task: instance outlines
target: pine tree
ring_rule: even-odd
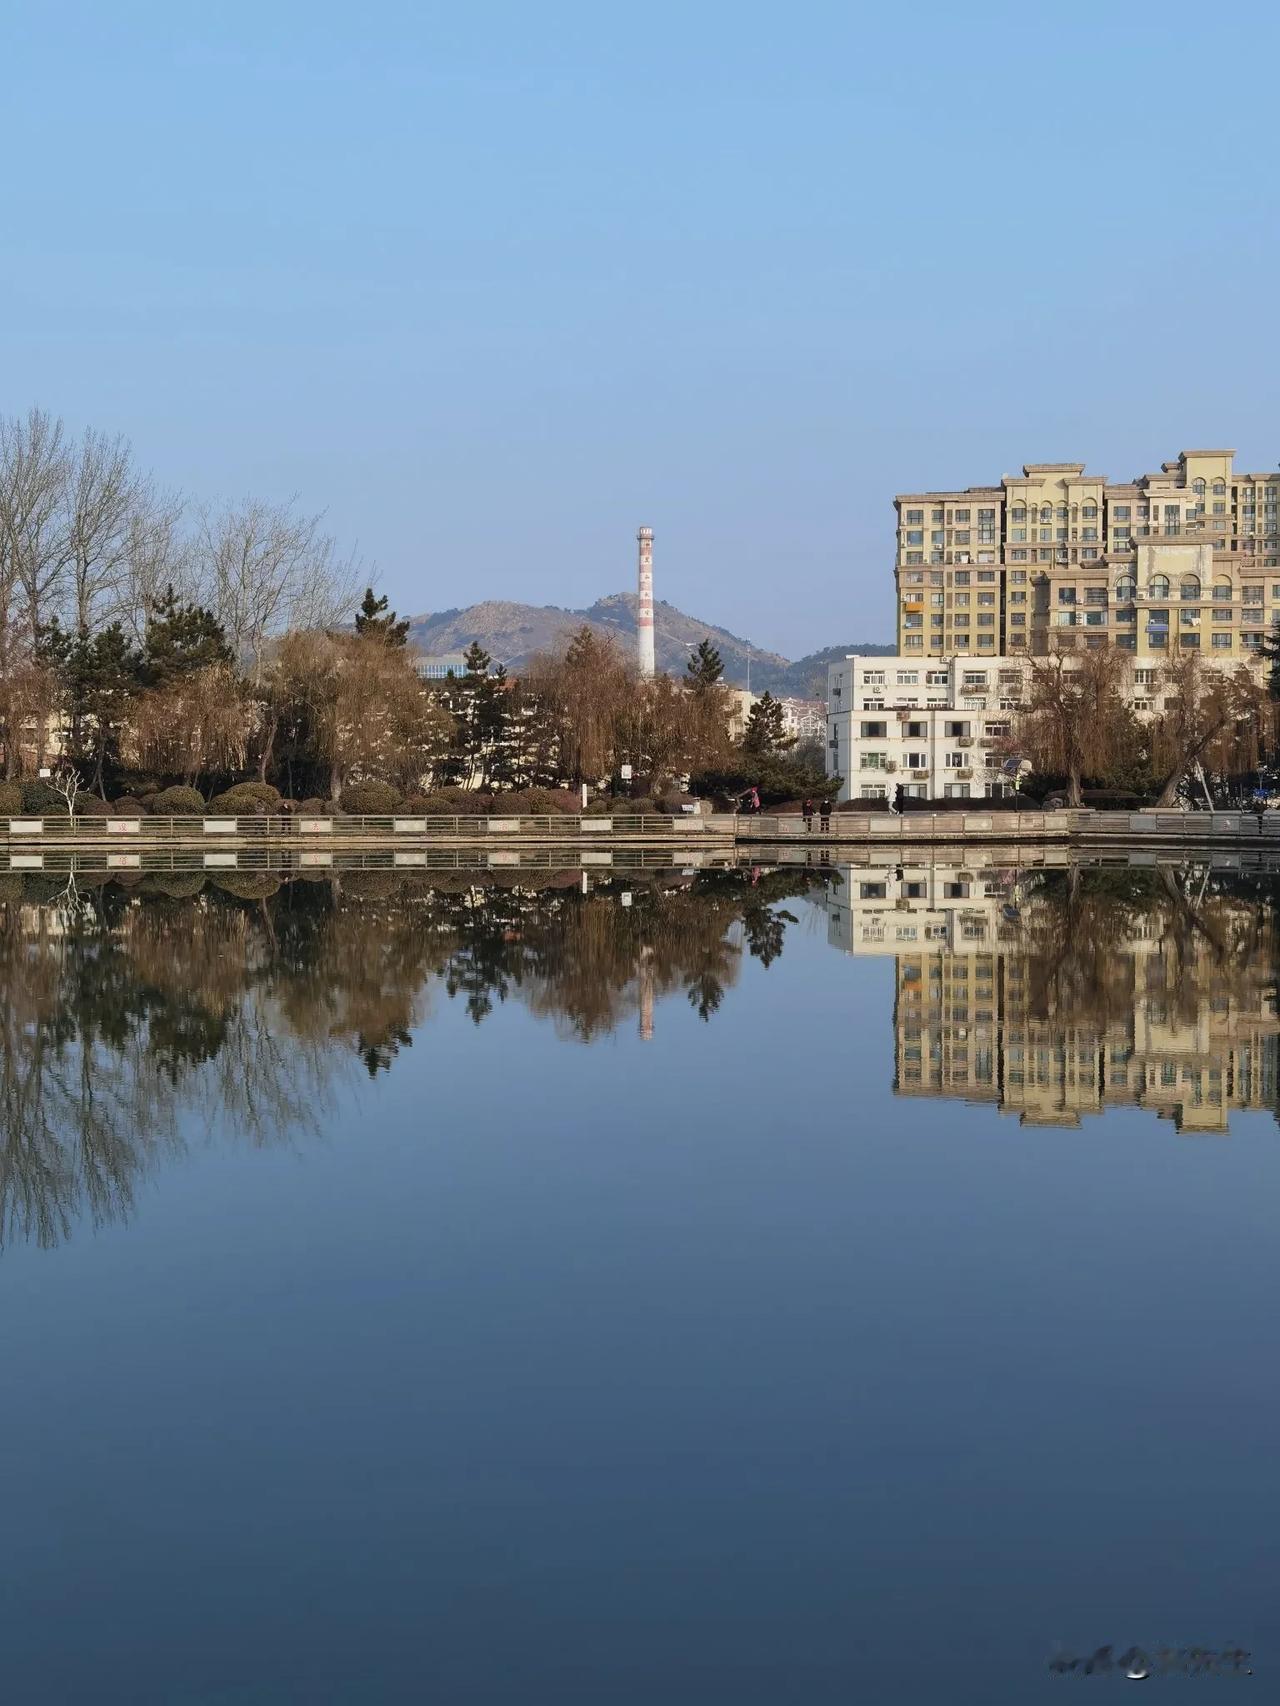
[[[146,630],[141,673],[146,686],[163,686],[179,676],[212,666],[233,664],[234,659],[225,631],[213,612],[202,606],[179,600],[171,583],[163,596],[153,603]]]
[[[355,621],[356,632],[391,646],[405,646],[411,624],[408,619],[399,620],[395,611],[389,610],[387,595],[376,599],[372,587],[367,588]]]
[[[756,754],[767,755],[782,751],[794,744],[794,739],[785,735],[783,705],[767,691],[750,708],[742,749]]]
[[[695,691],[705,691],[720,684],[724,674],[723,660],[719,652],[708,639],[704,638],[690,657],[687,666],[690,687]]]

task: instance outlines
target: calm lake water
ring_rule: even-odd
[[[1196,1680],[1194,1698],[1274,1698],[1280,1671],[1280,1160],[1275,873],[1194,865],[1041,869],[940,851],[937,865],[601,871],[319,871],[289,882],[269,873],[0,873],[2,1165],[0,1675],[13,1702],[766,1703],[1033,1702],[1087,1696],[1122,1678],[1053,1675],[1050,1660],[1134,1644],[1249,1648],[1254,1675]]]

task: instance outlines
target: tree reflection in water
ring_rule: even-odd
[[[129,1215],[140,1182],[160,1159],[180,1154],[193,1129],[221,1124],[259,1145],[307,1132],[345,1074],[388,1072],[424,1020],[433,987],[461,1002],[478,1025],[502,1002],[517,998],[567,1038],[589,1042],[638,1017],[642,1036],[652,1035],[654,1001],[683,989],[703,1020],[717,1011],[746,953],[766,966],[780,954],[791,915],[777,904],[822,880],[812,873],[714,872],[685,877],[651,873],[629,879],[632,904],[621,906],[618,884],[583,895],[577,871],[502,882],[490,872],[411,876],[374,870],[283,882],[275,876],[138,875],[66,878],[0,874],[0,973],[6,996],[0,1021],[0,1240],[57,1244],[81,1215],[97,1224]]]

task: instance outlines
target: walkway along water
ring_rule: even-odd
[[[92,848],[125,852],[160,848],[211,849],[323,847],[329,849],[504,845],[602,848],[635,846],[722,847],[801,843],[815,845],[956,843],[1053,844],[1068,846],[1280,846],[1280,813],[1218,812],[1100,812],[1086,809],[1043,812],[985,811],[907,814],[837,812],[827,831],[797,813],[688,816],[603,814],[491,817],[98,817],[0,818],[0,850],[13,861],[46,848]]]

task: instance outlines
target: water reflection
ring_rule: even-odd
[[[848,867],[825,899],[831,942],[851,953],[894,956],[894,1090],[901,1095],[986,1101],[1029,1124],[1074,1126],[1109,1107],[1138,1105],[1188,1132],[1226,1132],[1232,1109],[1277,1109],[1277,877],[1273,872],[1216,869],[1204,864],[1037,868],[990,864],[970,850],[965,863]]]
[[[219,1126],[253,1143],[279,1142],[313,1129],[342,1082],[387,1073],[422,1025],[434,995],[459,1002],[479,1025],[503,1002],[516,1000],[566,1038],[589,1042],[631,1022],[651,1040],[659,1001],[681,994],[706,1022],[719,1010],[746,956],[767,967],[781,952],[794,914],[782,903],[823,880],[806,871],[640,871],[601,882],[578,871],[501,873],[356,870],[288,881],[277,873],[43,874],[0,873],[0,975],[5,997],[0,1024],[0,1239],[58,1243],[82,1215],[97,1223],[129,1214],[142,1179],[163,1158],[179,1154],[194,1132]]]

